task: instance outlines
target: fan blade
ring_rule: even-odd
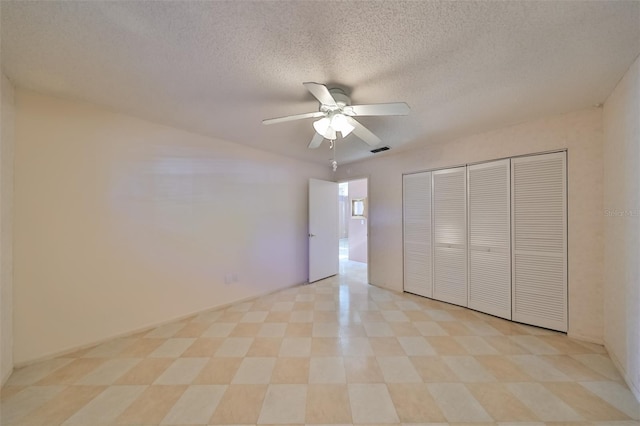
[[[334,107],[338,106],[326,86],[318,83],[310,82],[302,83],[312,95],[323,105]]]
[[[353,105],[344,108],[344,112],[349,115],[358,116],[384,116],[389,115],[393,116],[404,115],[408,115],[410,111],[409,106],[403,102],[396,103],[371,104],[365,105]]]
[[[308,146],[308,148],[313,149],[318,148],[322,142],[323,142],[324,138],[323,136],[316,132],[314,132],[314,136]]]
[[[375,146],[382,142],[378,137],[357,121],[351,117],[347,116],[347,120],[354,128],[353,133],[370,146]]]
[[[261,122],[265,125],[276,124],[278,123],[296,120],[310,118],[314,118],[321,117],[326,114],[320,111],[316,111],[318,112],[313,112],[301,114],[287,116],[278,118],[266,119]]]

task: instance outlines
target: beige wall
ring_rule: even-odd
[[[640,59],[637,59],[617,86],[604,105],[604,124],[605,132],[604,155],[604,250],[604,339],[608,351],[623,373],[631,389],[640,401]]]
[[[0,139],[0,368],[1,382],[4,383],[13,370],[13,308],[12,304],[13,280],[12,229],[13,207],[13,170],[14,148],[14,90],[12,85],[2,73],[1,78],[0,96],[1,100],[0,119],[1,132]]]
[[[61,100],[18,89],[16,95],[15,206],[14,354],[16,365],[206,309],[307,281],[307,178],[330,179],[330,167],[309,164],[115,113],[91,105]]]
[[[594,342],[602,342],[603,331],[602,280],[603,247],[602,134],[602,110],[596,108],[537,120],[440,144],[428,146],[343,166],[338,171],[340,179],[347,179],[351,176],[369,176],[369,271],[371,284],[402,291],[402,174],[410,172],[559,149],[568,149],[568,179],[569,335]]]

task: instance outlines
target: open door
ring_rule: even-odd
[[[309,283],[314,282],[337,274],[339,269],[339,220],[338,197],[338,183],[314,179],[309,179]]]

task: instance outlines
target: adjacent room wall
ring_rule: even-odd
[[[13,259],[12,248],[13,238],[12,231],[13,209],[13,171],[14,149],[14,88],[8,79],[2,73],[0,93],[1,100],[0,119],[1,132],[0,137],[0,370],[1,382],[4,383],[13,370],[13,304],[12,298],[13,284]]]
[[[348,227],[349,231],[348,237],[349,251],[349,260],[365,263],[367,263],[367,219],[357,218],[351,217],[351,200],[365,198],[367,197],[367,179],[348,181],[348,193],[349,197],[348,208],[348,219],[349,223]]]
[[[61,100],[17,88],[16,97],[14,296],[15,365],[24,363],[189,314],[305,282],[308,275],[307,222],[308,178],[331,179],[331,168],[298,161],[119,114],[89,104]]]
[[[519,155],[568,148],[568,170],[569,336],[602,343],[603,330],[602,277],[603,251],[602,132],[602,109],[595,108],[564,115],[550,117],[444,143],[430,145],[347,165],[338,169],[339,179],[348,180],[350,176],[369,176],[369,271],[371,284],[401,291],[403,286],[402,235],[402,173],[453,166]]]
[[[344,195],[342,188],[348,188],[348,183],[344,182],[339,184],[339,238],[341,239],[348,238],[348,226],[350,219],[350,207],[348,194]],[[345,191],[348,192],[348,189]]]
[[[630,387],[640,402],[640,59],[637,59],[604,104],[604,126],[605,132],[604,155],[604,335],[605,344],[611,356],[625,376]]]

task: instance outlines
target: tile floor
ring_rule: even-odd
[[[465,309],[406,294],[399,294],[365,284],[366,276],[364,265],[344,260],[341,275],[314,284],[293,288],[219,311],[210,312],[15,371],[2,391],[1,425],[95,425],[370,424],[485,423],[538,424],[548,422],[639,425],[640,408],[601,346],[570,340],[565,335],[505,321]]]

